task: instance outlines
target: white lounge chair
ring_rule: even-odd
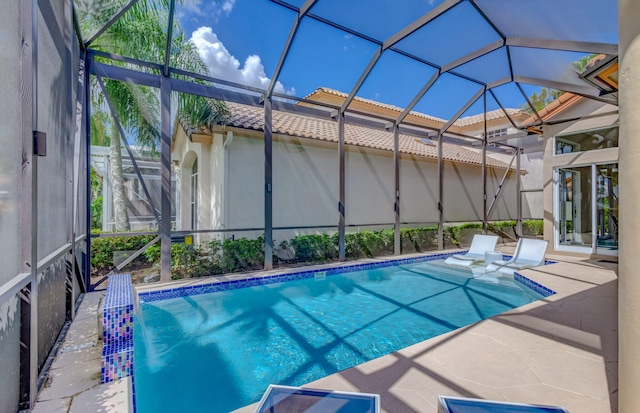
[[[489,264],[486,268],[486,273],[496,271],[505,274],[513,275],[515,271],[522,269],[535,267],[543,264],[545,260],[545,254],[548,241],[544,240],[524,238],[520,238],[517,244],[515,252],[513,256],[510,260],[499,260]]]
[[[475,234],[468,252],[464,254],[457,254],[447,258],[444,262],[448,264],[464,266],[469,266],[480,261],[484,262],[485,258],[485,252],[494,250],[499,237],[492,235],[485,235]]]

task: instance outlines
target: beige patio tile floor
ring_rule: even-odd
[[[382,411],[389,413],[416,412],[436,413],[437,395],[448,395],[563,406],[572,413],[594,413],[617,412],[617,264],[564,256],[550,256],[559,263],[522,272],[528,277],[556,291],[555,295],[474,324],[414,345],[355,367],[309,383],[307,387],[381,394]],[[99,385],[100,345],[98,341],[97,314],[101,293],[91,293],[86,295],[80,310],[53,365],[34,412],[130,412],[130,379],[104,385]],[[237,409],[238,413],[253,412],[255,405]]]

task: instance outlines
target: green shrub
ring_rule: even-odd
[[[244,238],[219,241],[215,240],[193,245],[174,243],[171,248],[172,279],[185,278],[262,269],[264,265],[264,235],[252,240]],[[301,263],[311,263],[331,261],[338,259],[338,232],[332,235],[324,234],[300,235],[280,244],[281,248],[289,248],[294,252],[290,262]],[[375,231],[366,230],[345,235],[345,254],[348,259],[370,258],[394,254],[394,230],[385,230]],[[93,271],[104,272],[113,268],[113,251],[138,250],[153,239],[156,235],[138,236],[124,236],[92,239],[91,255]],[[418,228],[403,228],[400,232],[401,251],[406,252],[423,252],[438,249],[437,226]],[[478,233],[483,226],[480,222],[444,227],[445,247],[460,245],[461,241],[468,243],[474,233]],[[156,243],[147,249],[134,263],[150,263],[159,264],[160,256],[160,244]],[[542,220],[524,220],[523,231],[526,235],[540,236],[544,227]],[[503,231],[509,231],[515,228],[515,221],[491,222],[492,226]],[[274,256],[274,266],[279,260]]]
[[[311,234],[309,235],[300,235],[295,237],[288,242],[284,242],[281,247],[285,248],[288,246],[292,248],[294,252],[293,262],[323,262],[337,259],[338,253],[337,238],[324,234]]]
[[[91,201],[90,206],[91,228],[102,228],[102,206],[103,200],[102,195]]]
[[[222,255],[220,261],[220,265],[224,272],[233,272],[260,269],[264,267],[264,236],[262,235],[253,241],[245,238],[235,239],[225,239],[222,245]]]
[[[522,224],[523,228],[523,234],[525,235],[538,236],[542,236],[543,234],[544,225],[543,220],[523,220]]]
[[[124,236],[96,238],[91,239],[91,259],[92,271],[102,272],[114,268],[113,255],[113,251],[121,251],[138,250],[151,241],[156,236],[152,235],[145,235],[143,236]],[[138,259],[144,262],[144,257]]]
[[[437,241],[437,227],[427,227],[423,228],[403,228],[400,230],[401,248],[401,252],[422,252],[437,249],[438,244]]]
[[[345,253],[346,257],[356,259],[366,257],[370,258],[385,255],[389,255],[393,254],[394,244],[394,230],[388,230],[374,231],[364,230],[356,233],[346,234],[345,239]]]

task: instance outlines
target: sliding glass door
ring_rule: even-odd
[[[596,252],[600,254],[613,254],[617,253],[618,247],[618,164],[608,164],[606,165],[596,165],[596,172],[597,194],[596,200],[597,228],[597,235]]]
[[[587,247],[591,248],[593,243],[592,208],[591,196],[592,192],[592,166],[587,167],[567,168],[563,168],[559,169],[559,235],[558,242],[560,246],[581,247]]]
[[[618,164],[606,164],[575,167],[566,167],[557,169],[557,206],[556,237],[558,249],[577,252],[616,255],[618,247]]]

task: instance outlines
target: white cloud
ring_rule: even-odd
[[[251,55],[246,58],[243,66],[241,66],[239,60],[231,54],[210,27],[203,26],[194,31],[190,40],[195,45],[208,68],[211,76],[233,82],[265,89],[267,88],[270,82],[270,78],[266,74],[260,56],[256,55]],[[285,88],[281,82],[277,81],[274,91],[278,93],[283,93],[291,95],[295,95],[295,88]],[[227,0],[232,4],[234,0]]]
[[[202,0],[194,0],[190,1],[187,1],[182,4],[182,8],[178,10],[178,17],[181,18],[189,12],[194,14],[198,16],[205,16],[206,14],[202,7]]]
[[[229,16],[232,10],[236,0],[225,0],[222,5],[222,10]]]
[[[223,13],[228,17],[232,11],[235,4],[236,0],[223,0],[222,2],[212,1],[203,4],[203,0],[186,0],[180,7],[177,12],[179,19],[188,18],[197,20],[199,18],[213,19],[216,24],[219,21],[220,17]]]

